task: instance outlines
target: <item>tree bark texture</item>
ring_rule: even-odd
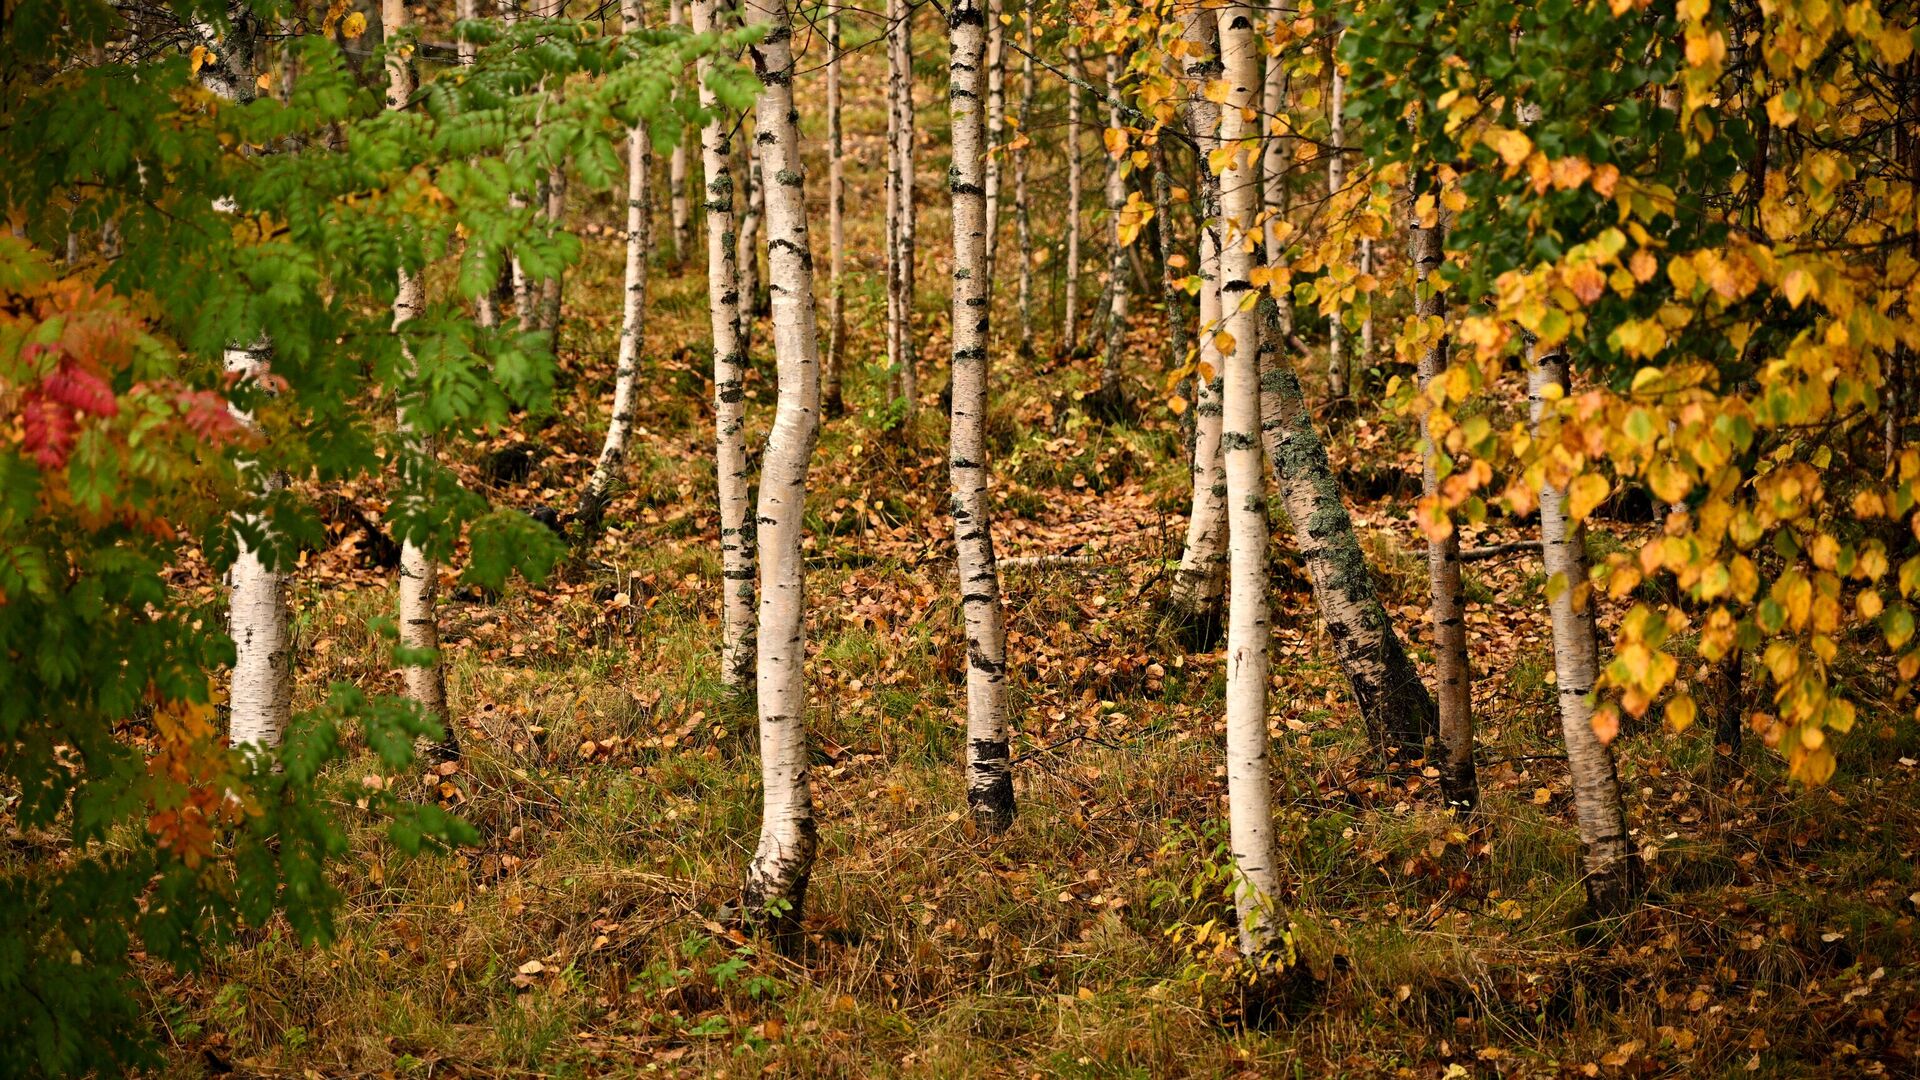
[[[1076,82],[1067,85],[1067,114],[1065,138],[1068,184],[1064,277],[1064,311],[1059,352],[1063,355],[1072,355],[1079,346],[1079,281],[1081,265],[1081,217],[1083,190],[1081,137],[1083,92]],[[1066,48],[1066,62],[1069,73],[1077,80],[1083,71],[1079,49],[1069,44]]]
[[[1020,356],[1031,359],[1035,354],[1033,319],[1033,241],[1028,187],[1032,142],[1030,130],[1035,83],[1033,48],[1032,9],[1023,12],[1023,44],[1017,112],[1017,142],[1023,145],[1013,153],[1014,192],[1019,268],[1017,281],[1018,347]]]
[[[806,728],[804,560],[802,538],[807,475],[818,433],[819,359],[811,248],[804,195],[804,170],[793,90],[792,27],[784,0],[747,0],[744,11],[749,24],[767,26],[766,36],[747,51],[764,90],[756,102],[758,158],[765,187],[773,339],[778,386],[776,410],[763,461],[758,513],[762,569],[757,674],[765,813],[759,843],[748,873],[746,899],[750,910],[775,906],[785,928],[797,926],[817,843],[809,786]]]
[[[1262,99],[1262,112],[1264,136],[1262,151],[1262,204],[1265,217],[1265,255],[1269,263],[1280,264],[1285,248],[1284,228],[1288,206],[1287,177],[1290,155],[1285,124],[1286,92],[1286,73],[1280,57],[1268,55],[1265,62]],[[1290,292],[1283,291],[1278,298],[1283,333],[1290,334],[1295,330]],[[1275,24],[1291,17],[1292,12],[1283,9],[1272,13],[1269,20]]]
[[[1335,47],[1329,63],[1329,101],[1330,145],[1328,155],[1328,189],[1330,197],[1335,196],[1345,187],[1344,132],[1343,114],[1345,86]],[[1327,374],[1329,395],[1336,398],[1346,397],[1348,390],[1341,312],[1336,311],[1328,316],[1328,349]]]
[[[841,78],[843,62],[841,17],[837,11],[828,16],[827,31],[829,56],[826,68],[826,94],[829,189],[828,209],[830,230],[831,274],[829,313],[829,345],[823,376],[823,409],[826,416],[840,416],[845,410],[842,387],[847,331],[845,304],[845,225],[844,221],[845,181]]]
[[[1109,217],[1108,233],[1110,244],[1108,295],[1109,304],[1105,351],[1101,369],[1098,393],[1103,408],[1113,415],[1122,411],[1124,390],[1121,384],[1121,352],[1124,346],[1129,297],[1125,279],[1127,268],[1126,248],[1121,239],[1121,214],[1127,202],[1122,159],[1108,153],[1106,157],[1105,195]],[[1110,53],[1105,60],[1106,119],[1108,128],[1120,128],[1123,122],[1119,92],[1120,60]]]
[[[916,409],[918,394],[918,367],[917,346],[913,328],[917,218],[915,179],[915,109],[912,72],[912,27],[916,10],[913,0],[895,0],[898,15],[889,26],[890,86],[893,90],[890,156],[896,203],[892,229],[889,309],[892,315],[892,359],[897,395],[910,415]]]
[[[714,92],[705,85],[712,61],[703,57],[698,66],[702,107],[714,117],[700,131],[706,190],[707,271],[712,342],[717,481],[722,573],[722,676],[727,686],[744,691],[753,686],[756,666],[756,522],[752,514],[749,467],[745,437],[744,380],[748,361],[743,336],[733,231],[735,218],[731,143],[732,117],[725,115]],[[695,34],[715,31],[715,0],[692,0],[690,15]]]
[[[987,278],[992,281],[997,266],[1005,118],[1005,51],[1004,27],[1001,21],[1003,7],[1002,0],[987,0],[986,26],[985,123],[986,158],[985,163],[986,242],[985,247]]]
[[[950,472],[961,599],[967,638],[968,737],[967,792],[974,823],[985,834],[999,833],[1011,825],[1015,811],[1011,774],[1007,714],[1005,632],[991,535],[987,427],[991,279],[987,257],[987,205],[984,169],[986,154],[982,101],[985,26],[981,0],[954,0],[949,13],[950,57],[949,101],[952,120],[952,169],[949,182],[953,228],[952,365]]]
[[[688,142],[683,131],[682,137],[676,141],[670,154],[668,172],[670,222],[674,241],[674,254],[676,262],[683,262],[693,246],[691,205],[689,196],[690,178]],[[670,26],[678,27],[688,25],[688,0],[668,0]]]

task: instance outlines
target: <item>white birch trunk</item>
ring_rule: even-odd
[[[748,458],[745,437],[744,381],[747,363],[735,261],[732,122],[706,81],[713,61],[702,57],[697,68],[701,106],[713,117],[700,131],[706,190],[707,275],[712,342],[719,532],[721,550],[722,676],[727,686],[745,691],[754,684],[756,651],[756,523],[752,514]],[[715,30],[715,0],[692,0],[690,12],[693,32],[703,34]]]
[[[229,633],[235,645],[235,660],[229,683],[229,729],[231,746],[269,751],[279,748],[291,713],[292,652],[287,595],[287,575],[266,565],[242,538],[234,564],[229,568]],[[254,87],[253,37],[237,25],[224,39],[215,40],[211,26],[195,27],[216,58],[200,72],[202,84],[224,100],[243,102],[252,99]],[[269,373],[271,344],[263,339],[249,346],[229,344],[224,353],[224,368],[235,383],[264,383]],[[251,486],[264,496],[284,486],[284,478],[249,463],[241,464]],[[253,432],[260,429],[250,412],[229,406],[234,418]],[[253,517],[245,522],[256,529],[265,529],[267,522]],[[232,212],[232,202],[223,200],[216,208]]]
[[[649,182],[652,165],[650,139],[644,123],[630,130],[627,141],[629,172],[622,324],[618,344],[614,398],[608,429],[578,515],[588,533],[597,527],[623,463],[637,405],[638,361],[644,338],[644,322],[651,244]],[[640,0],[622,0],[622,26],[628,33],[641,28]]]
[[[1202,95],[1206,85],[1220,77],[1216,20],[1212,12],[1196,6],[1186,15],[1183,30],[1185,45],[1184,76],[1188,89],[1187,122],[1194,139],[1200,226],[1197,237],[1198,273],[1201,279],[1195,384],[1192,498],[1184,547],[1169,597],[1169,615],[1182,625],[1203,631],[1217,622],[1227,574],[1227,482],[1221,450],[1223,361],[1217,344],[1221,325],[1220,271],[1220,179],[1212,171],[1208,156],[1218,145],[1220,108]]]
[[[991,281],[997,267],[1002,163],[1005,123],[1005,67],[1004,28],[1002,22],[1003,0],[988,0],[986,16],[985,131],[986,148],[985,173],[985,192],[986,272]]]
[[[1430,614],[1433,636],[1435,691],[1441,747],[1440,785],[1448,806],[1470,813],[1477,805],[1478,792],[1474,760],[1474,728],[1471,699],[1471,678],[1458,531],[1450,529],[1444,539],[1428,539]],[[1432,277],[1443,261],[1444,227],[1436,223],[1431,229],[1409,222],[1409,259],[1415,274],[1415,314],[1424,317],[1445,317],[1445,296],[1435,288]],[[1423,496],[1437,500],[1440,495],[1439,454],[1428,409],[1421,411]],[[1448,367],[1448,343],[1444,337],[1421,355],[1417,375],[1423,393]]]
[[[1019,98],[1017,108],[1018,138],[1026,144],[1013,158],[1015,208],[1019,267],[1017,282],[1017,302],[1019,325],[1018,347],[1021,357],[1032,358],[1035,354],[1033,324],[1033,242],[1029,206],[1028,181],[1032,148],[1031,124],[1035,79],[1033,59],[1034,40],[1032,26],[1033,10],[1023,12],[1023,49],[1021,63]]]
[[[1288,205],[1286,184],[1290,155],[1285,133],[1286,73],[1279,57],[1270,55],[1266,57],[1263,83],[1262,106],[1264,139],[1262,151],[1262,204],[1265,217],[1265,254],[1269,264],[1279,263],[1285,246],[1281,234]],[[1291,296],[1284,291],[1278,299],[1282,330],[1289,335],[1294,330]],[[1270,22],[1276,24],[1293,16],[1292,9],[1282,9],[1271,15]]]
[[[1593,732],[1593,691],[1599,668],[1597,637],[1581,526],[1568,517],[1565,490],[1544,484],[1539,504],[1543,565],[1549,579],[1547,586],[1561,726],[1573,785],[1575,814],[1582,845],[1582,863],[1589,906],[1598,915],[1620,914],[1635,905],[1643,883],[1640,860],[1628,832],[1613,753]],[[1549,387],[1557,387],[1563,396],[1571,380],[1566,352],[1543,348],[1528,340],[1530,418],[1536,434],[1547,410]]]
[[[683,137],[675,142],[669,160],[669,192],[670,220],[674,241],[675,262],[684,262],[693,245],[689,193],[689,162],[688,141],[683,130]],[[673,28],[688,24],[687,9],[688,0],[669,0],[669,23]]]
[[[737,231],[735,260],[738,272],[738,286],[741,315],[740,333],[743,353],[750,352],[755,320],[759,311],[760,277],[760,236],[764,220],[761,198],[763,178],[755,148],[757,125],[742,124],[744,167],[741,171],[742,199],[741,215]]]
[[[953,221],[951,475],[953,513],[962,606],[967,635],[968,740],[967,799],[977,828],[988,835],[1010,827],[1015,813],[1007,720],[1005,633],[991,536],[987,428],[991,280],[988,266],[982,105],[983,17],[980,0],[955,0],[949,12],[950,68],[949,93],[953,152],[949,186]]]
[[[1126,202],[1126,188],[1122,170],[1122,160],[1108,153],[1106,157],[1105,195],[1109,216],[1108,234],[1110,245],[1108,293],[1109,306],[1105,348],[1097,394],[1101,410],[1109,416],[1117,416],[1125,410],[1120,364],[1128,316],[1127,255],[1120,233],[1120,217]],[[1106,122],[1108,128],[1120,128],[1123,122],[1119,93],[1120,60],[1110,53],[1105,60]]]
[[[477,325],[484,328],[493,328],[497,326],[499,317],[494,287],[492,283],[475,301],[475,320]],[[457,55],[460,66],[470,66],[477,60],[477,44],[463,39],[457,42]],[[478,18],[478,0],[456,0],[456,19],[461,22]]]
[[[912,29],[917,8],[911,0],[897,0],[897,16],[891,25],[888,39],[891,83],[897,94],[893,99],[892,156],[896,203],[893,224],[893,260],[891,273],[893,325],[893,350],[897,393],[910,415],[916,409],[918,393],[917,349],[913,328],[917,218],[914,151],[916,143],[912,69]]]
[[[1267,695],[1269,666],[1268,545],[1257,358],[1258,330],[1251,305],[1253,256],[1246,238],[1258,229],[1258,160],[1243,153],[1221,175],[1222,250],[1220,259],[1225,332],[1233,338],[1233,350],[1224,356],[1222,443],[1228,494],[1229,542],[1229,589],[1226,670],[1226,729],[1230,843],[1235,865],[1235,897],[1241,953],[1249,959],[1264,958],[1285,941],[1285,916],[1278,906],[1280,875],[1272,819]],[[1257,107],[1258,70],[1251,12],[1232,4],[1218,11],[1219,43],[1228,95],[1220,111],[1220,138],[1223,146],[1258,136],[1258,128],[1244,117]]]
[[[1081,141],[1083,92],[1076,81],[1067,84],[1067,117],[1065,138],[1068,181],[1068,197],[1065,246],[1063,327],[1059,351],[1062,355],[1071,355],[1077,350],[1079,341],[1079,281],[1081,265],[1081,215],[1083,196]],[[1066,49],[1066,61],[1069,74],[1077,81],[1083,70],[1078,47],[1069,44]]]
[[[756,104],[758,124],[757,150],[765,185],[773,333],[778,389],[776,411],[763,462],[758,512],[761,546],[761,586],[757,676],[765,812],[758,846],[747,876],[746,898],[750,911],[778,907],[779,922],[789,929],[798,926],[817,841],[809,788],[806,720],[804,569],[802,535],[807,473],[818,434],[819,362],[811,251],[804,194],[804,173],[792,82],[791,20],[783,0],[748,0],[743,10],[748,24],[767,26],[766,37],[748,49],[764,89]]]
[[[441,659],[437,617],[438,563],[410,539],[403,539],[398,578],[399,644],[407,651],[433,653],[433,658],[425,663],[408,663],[401,668],[406,696],[444,726],[444,736],[430,751],[438,761],[457,760],[460,754],[456,728],[447,707],[445,668]],[[388,77],[387,109],[404,109],[414,89],[414,73],[409,58],[390,48],[386,57]],[[402,269],[393,308],[393,329],[396,334],[424,308],[424,290],[419,276]],[[408,13],[404,0],[382,0],[383,29],[389,41],[408,27]],[[416,433],[403,405],[397,414],[397,430],[415,452],[430,460],[435,450],[430,439]],[[401,347],[411,376],[412,359],[403,340]]]
[[[829,211],[831,262],[829,345],[823,377],[823,410],[826,416],[839,416],[845,412],[842,383],[847,331],[844,270],[845,248],[844,204],[845,183],[841,79],[843,62],[841,17],[837,9],[826,20],[829,56],[826,68],[827,130],[829,173]]]
[[[1343,116],[1345,87],[1337,56],[1333,54],[1330,58],[1329,120],[1330,124],[1330,151],[1328,155],[1328,187],[1330,196],[1335,196],[1345,187],[1344,134]],[[1328,387],[1330,396],[1341,399],[1347,395],[1347,366],[1344,355],[1343,330],[1340,311],[1328,315]],[[1337,41],[1332,53],[1337,55]]]

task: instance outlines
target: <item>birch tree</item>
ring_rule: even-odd
[[[688,140],[683,137],[676,140],[671,150],[668,173],[669,209],[676,261],[684,261],[693,244],[689,191],[690,178]],[[688,0],[668,0],[670,26],[679,27],[689,25]]]
[[[807,473],[818,434],[819,362],[811,251],[804,194],[804,172],[793,92],[792,28],[785,0],[748,0],[744,12],[749,25],[766,27],[765,38],[748,49],[763,88],[756,105],[758,155],[765,187],[773,338],[778,388],[775,416],[763,459],[758,511],[761,579],[757,665],[764,813],[759,842],[747,876],[745,896],[749,912],[773,914],[786,929],[797,928],[817,843],[809,787],[805,716],[805,610],[802,535]]]
[[[735,239],[735,261],[738,274],[738,290],[741,315],[740,332],[743,352],[750,352],[754,321],[760,310],[759,240],[763,225],[762,187],[763,177],[755,149],[757,123],[751,127],[742,123],[742,167],[739,173],[742,183],[741,213]]]
[[[1186,108],[1187,127],[1193,135],[1199,226],[1197,235],[1199,295],[1192,465],[1193,482],[1185,544],[1169,597],[1169,615],[1177,624],[1197,630],[1202,637],[1217,622],[1227,574],[1227,482],[1221,448],[1223,359],[1219,347],[1221,325],[1220,222],[1220,177],[1213,172],[1210,156],[1219,143],[1220,107],[1205,96],[1204,89],[1221,77],[1216,20],[1212,12],[1196,6],[1184,17],[1184,79],[1189,92]]]
[[[597,527],[623,463],[637,405],[639,355],[642,347],[651,242],[650,171],[652,167],[651,141],[644,122],[630,129],[627,140],[628,185],[626,195],[626,240],[622,320],[618,346],[613,405],[605,438],[578,515],[589,534]],[[640,0],[622,0],[622,29],[630,34],[642,28]]]
[[[1458,531],[1446,520],[1443,536],[1438,526],[1429,528],[1427,550],[1439,738],[1441,743],[1440,786],[1448,805],[1469,812],[1477,805],[1470,670]],[[1425,226],[1417,220],[1409,222],[1409,258],[1415,277],[1415,315],[1440,320],[1445,317],[1445,296],[1432,278],[1443,260],[1444,227],[1438,222]],[[1438,510],[1440,495],[1440,450],[1430,408],[1421,411],[1423,499]],[[1442,337],[1423,352],[1416,371],[1422,394],[1435,394],[1434,381],[1445,373],[1448,363],[1447,339]]]
[[[722,676],[727,686],[742,691],[753,685],[756,663],[756,523],[752,514],[749,469],[745,435],[744,382],[748,358],[742,332],[738,271],[735,263],[732,122],[708,83],[714,60],[703,55],[697,66],[701,107],[709,118],[700,133],[706,190],[707,275],[712,346],[719,527],[722,565]],[[714,33],[717,0],[691,0],[690,19],[695,34]]]
[[[967,776],[968,801],[977,829],[990,834],[1005,831],[1014,818],[1006,697],[1005,629],[991,535],[986,430],[991,284],[987,258],[987,207],[982,90],[986,29],[980,0],[956,0],[949,12],[950,61],[949,90],[953,154],[949,185],[953,228],[952,369],[950,467],[960,592],[967,637],[968,749]]]
[[[229,601],[228,630],[236,651],[229,679],[229,739],[233,746],[270,750],[279,748],[292,710],[292,657],[287,574],[262,559],[260,552],[241,535],[235,560],[228,571]],[[219,98],[240,104],[252,99],[255,89],[255,37],[250,21],[236,21],[224,39],[213,40],[210,26],[201,34],[209,43],[212,59],[200,72],[202,83]],[[224,351],[224,368],[235,386],[270,387],[271,343],[264,338],[249,345],[230,343]],[[284,487],[285,478],[274,472],[246,462],[242,467],[253,491],[264,497]],[[228,408],[237,421],[257,435],[261,429],[251,412],[232,405]],[[266,520],[250,514],[242,519],[251,531],[265,531]],[[231,200],[215,208],[232,212]]]
[[[845,224],[844,219],[845,185],[842,102],[843,43],[841,17],[837,8],[827,18],[826,111],[829,177],[828,209],[830,230],[831,271],[829,314],[829,345],[823,375],[823,408],[826,416],[839,416],[845,412],[842,383],[847,331],[845,307]]]
[[[1122,236],[1121,219],[1126,203],[1126,188],[1122,167],[1122,157],[1109,150],[1106,156],[1105,196],[1109,218],[1108,232],[1109,254],[1107,293],[1109,303],[1105,347],[1098,388],[1092,396],[1095,412],[1112,419],[1124,414],[1127,405],[1121,379],[1121,351],[1124,345],[1129,303],[1126,280],[1127,248]],[[1119,92],[1120,62],[1117,56],[1108,53],[1105,62],[1106,123],[1109,130],[1122,129],[1123,121]]]
[[[1260,399],[1255,316],[1246,300],[1251,294],[1255,243],[1246,242],[1257,229],[1257,159],[1238,153],[1221,174],[1221,288],[1224,333],[1233,341],[1224,349],[1222,443],[1228,494],[1229,543],[1228,630],[1226,653],[1226,753],[1230,845],[1234,861],[1234,890],[1241,954],[1252,962],[1265,963],[1278,954],[1278,967],[1292,968],[1290,933],[1278,901],[1281,878],[1272,818],[1267,698],[1269,665],[1268,534],[1260,425]],[[1227,93],[1220,112],[1219,137],[1223,146],[1256,137],[1259,129],[1245,118],[1256,113],[1258,73],[1251,12],[1231,4],[1218,10],[1218,33]]]
[[[1079,347],[1079,281],[1081,265],[1081,216],[1083,195],[1082,158],[1082,93],[1078,82],[1083,70],[1080,53],[1076,45],[1069,43],[1065,51],[1068,72],[1066,129],[1064,134],[1068,191],[1066,218],[1064,277],[1064,312],[1058,352],[1063,355],[1073,355]]]
[[[893,199],[889,209],[889,358],[896,398],[902,401],[909,415],[914,410],[918,395],[917,349],[912,326],[916,259],[915,125],[912,70],[912,26],[916,9],[912,0],[892,0],[888,37],[890,108],[888,171]]]
[[[1002,20],[1003,0],[988,0],[986,17],[985,76],[985,138],[986,142],[985,179],[985,251],[987,274],[990,280],[996,270],[998,247],[1005,120],[1005,40]]]
[[[1337,196],[1346,185],[1344,150],[1344,112],[1345,81],[1337,56],[1337,44],[1330,50],[1329,73],[1328,115],[1330,130],[1327,163],[1328,191],[1330,197]],[[1337,311],[1328,316],[1328,349],[1327,372],[1329,396],[1343,399],[1347,394],[1347,367],[1344,354],[1342,315]]]
[[[1641,862],[1627,829],[1613,751],[1594,731],[1594,691],[1599,672],[1597,635],[1581,525],[1568,514],[1567,491],[1547,481],[1540,492],[1540,534],[1550,616],[1559,713],[1573,786],[1575,815],[1582,846],[1582,867],[1589,908],[1601,915],[1619,914],[1636,904],[1643,882]],[[1571,380],[1567,352],[1543,346],[1527,337],[1529,417],[1536,439],[1556,402],[1565,396]]]
[[[398,577],[399,644],[410,658],[401,667],[406,696],[444,725],[444,737],[430,751],[439,760],[456,760],[460,753],[455,723],[448,711],[444,664],[441,658],[437,607],[439,564],[410,535],[403,538]],[[409,17],[404,0],[382,0],[382,21],[387,43],[385,56],[388,78],[386,107],[391,110],[405,109],[415,87],[410,44],[404,43]],[[417,273],[402,269],[393,306],[393,330],[402,337],[401,348],[407,358],[406,376],[412,378],[414,365],[402,330],[424,307],[423,283]],[[397,415],[397,429],[413,454],[430,460],[435,450],[431,437],[416,432],[403,400]]]
[[[1019,356],[1031,359],[1035,354],[1033,319],[1033,288],[1034,252],[1028,186],[1032,147],[1031,124],[1035,83],[1034,60],[1033,12],[1030,8],[1022,14],[1023,43],[1017,111],[1017,135],[1013,145],[1014,203],[1019,264],[1017,283],[1018,339]]]
[[[1279,56],[1270,54],[1266,59],[1262,92],[1262,116],[1264,137],[1262,147],[1262,205],[1265,222],[1265,250],[1268,261],[1278,263],[1285,249],[1290,226],[1285,218],[1288,209],[1287,176],[1290,159],[1286,113],[1287,72]],[[1283,291],[1278,298],[1282,330],[1290,335],[1294,329],[1291,295]],[[1283,8],[1270,15],[1269,26],[1272,31],[1294,14],[1289,8]]]

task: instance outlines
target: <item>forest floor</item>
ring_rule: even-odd
[[[1020,818],[1003,838],[969,836],[962,789],[963,643],[945,506],[945,147],[932,144],[922,171],[918,328],[926,394],[903,423],[884,404],[879,251],[881,62],[869,52],[849,72],[850,190],[848,415],[826,423],[808,505],[810,721],[821,844],[800,951],[784,957],[728,934],[716,916],[734,898],[759,825],[753,711],[718,682],[718,585],[704,272],[656,257],[639,432],[605,535],[540,588],[519,581],[495,598],[448,585],[443,610],[453,710],[468,756],[451,776],[382,777],[364,752],[344,776],[419,787],[457,807],[482,834],[479,847],[406,859],[367,821],[337,877],[347,897],[336,944],[308,950],[277,925],[191,974],[149,973],[155,1015],[174,1046],[170,1072],[313,1076],[725,1075],[850,1076],[1913,1076],[1920,1067],[1920,950],[1915,947],[1920,736],[1889,704],[1848,737],[1830,788],[1801,791],[1762,746],[1711,780],[1709,735],[1641,722],[1615,743],[1635,835],[1650,865],[1651,901],[1626,923],[1576,932],[1580,899],[1568,780],[1559,751],[1541,572],[1524,553],[1468,567],[1485,815],[1470,828],[1443,813],[1428,774],[1378,771],[1293,556],[1277,528],[1273,754],[1288,909],[1323,994],[1317,1006],[1273,1032],[1241,1030],[1214,960],[1178,938],[1224,914],[1221,653],[1193,650],[1158,617],[1179,548],[1188,485],[1158,311],[1137,319],[1125,353],[1138,419],[1102,425],[1076,405],[1098,361],[996,357],[992,427],[999,554],[1086,556],[1080,562],[1005,571]],[[578,207],[590,255],[570,281],[557,410],[460,453],[457,468],[504,505],[572,509],[604,431],[618,324],[620,241],[614,204],[604,197]],[[391,576],[370,563],[346,518],[295,579],[300,707],[315,705],[332,680],[397,691],[399,678],[369,620],[392,610]],[[1403,423],[1367,409],[1330,427],[1330,446],[1400,630],[1425,661],[1424,557],[1408,513],[1418,481]],[[772,367],[761,322],[747,398],[756,450],[772,414]],[[1613,551],[1654,525],[1601,519],[1590,543]],[[816,263],[825,268],[824,166],[814,168]],[[919,91],[930,144],[945,137],[930,79]],[[1498,516],[1470,545],[1521,537]],[[336,493],[377,519],[378,490]],[[996,334],[1012,341],[1013,305],[1002,297]]]

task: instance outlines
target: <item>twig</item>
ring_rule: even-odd
[[[1498,558],[1506,555],[1539,550],[1539,541],[1516,541],[1464,549],[1460,551],[1458,557],[1461,562],[1472,562]]]

